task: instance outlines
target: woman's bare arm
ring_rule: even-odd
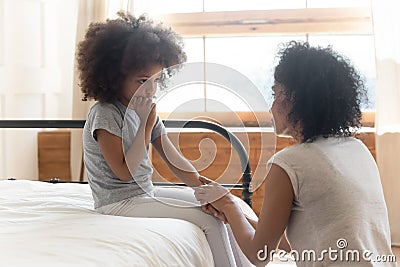
[[[288,252],[292,251],[291,250],[291,247],[286,237],[286,231],[285,231],[281,238],[280,243],[279,241],[278,247],[279,249],[284,250]],[[258,220],[259,219],[255,220],[254,219],[247,217],[245,214],[245,216],[247,220],[253,227],[255,229],[257,228]]]
[[[257,266],[266,266],[268,258],[261,260],[258,256],[260,251],[264,251],[266,245],[269,250],[276,248],[280,242],[287,225],[291,211],[294,194],[292,186],[289,178],[285,171],[277,165],[273,164],[267,176],[265,183],[265,193],[262,207],[259,219],[255,228],[244,215],[240,208],[236,203],[232,195],[228,194],[211,203],[214,207],[225,215],[236,239],[243,252],[250,261]],[[196,197],[200,200],[205,201],[201,194],[208,195],[199,188],[196,191]],[[215,190],[218,194],[218,186],[223,193],[221,185],[214,185],[214,188],[204,189],[209,192]],[[269,256],[269,252],[265,255]]]

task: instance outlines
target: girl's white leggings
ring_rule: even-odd
[[[220,267],[252,266],[240,249],[229,226],[218,219],[201,211],[199,203],[195,198],[192,190],[187,188],[165,187],[155,187],[153,195],[142,195],[98,208],[96,211],[103,214],[120,216],[135,217],[172,218],[180,219],[188,221],[198,226],[204,232],[212,252],[215,266]]]

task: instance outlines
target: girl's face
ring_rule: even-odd
[[[123,83],[121,93],[119,99],[126,107],[128,104],[133,96],[139,97],[138,96],[144,97],[151,98],[155,95],[157,87],[157,83],[160,77],[162,69],[162,66],[157,64],[153,64],[148,66],[148,67],[136,72],[130,73],[126,76],[125,80]]]
[[[293,130],[288,121],[288,115],[290,111],[291,103],[286,95],[284,90],[283,85],[275,82],[275,83],[272,87],[273,94],[274,96],[274,100],[270,111],[272,113],[275,126],[275,131],[277,135],[290,135]]]

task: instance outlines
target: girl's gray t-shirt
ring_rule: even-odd
[[[98,129],[103,129],[116,136],[120,137],[123,142],[124,152],[132,145],[140,124],[140,119],[134,110],[128,109],[118,101],[110,103],[104,103],[98,102],[93,105],[88,113],[88,117],[83,130],[83,139],[84,161],[89,182],[94,200],[94,207],[97,208],[117,202],[122,200],[151,192],[153,191],[153,186],[151,180],[153,170],[149,163],[148,154],[148,150],[146,150],[143,159],[134,174],[131,180],[126,182],[119,179],[112,171],[105,160],[100,150],[97,140],[95,131]],[[158,116],[151,135],[151,142],[166,132],[165,127]]]

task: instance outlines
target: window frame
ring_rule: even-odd
[[[343,34],[372,34],[371,12],[370,8],[364,7],[356,7],[354,8],[314,8],[292,9],[266,10],[255,10],[212,12],[179,13],[163,14],[159,17],[164,24],[171,26],[172,29],[184,37],[230,36],[228,35],[239,36],[253,35],[288,34],[330,33]]]
[[[175,31],[183,37],[201,37],[204,39],[208,37],[249,36],[260,36],[291,34],[304,34],[307,40],[309,34],[340,34],[342,35],[373,34],[372,19],[371,11],[370,7],[348,7],[344,8],[313,8],[291,9],[265,10],[254,10],[211,12],[179,13],[162,14],[157,17],[165,24],[169,26]],[[237,112],[243,120],[245,126],[271,126],[271,115],[267,112],[254,116],[253,112]],[[224,114],[216,112],[205,112],[201,114],[201,118],[218,118],[213,120],[219,122],[225,126],[231,126],[229,119],[229,113]],[[364,111],[362,115],[362,125],[365,127],[374,127],[375,121],[375,111]],[[190,113],[183,113],[179,114],[173,114],[174,117],[187,118],[193,118]],[[171,113],[165,112],[160,113],[161,118],[171,118]],[[257,122],[256,118],[266,118],[261,122]]]

